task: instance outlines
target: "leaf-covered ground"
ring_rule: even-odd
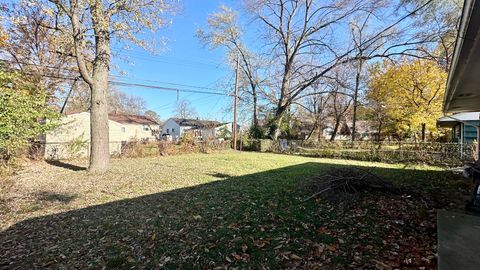
[[[2,181],[0,195],[0,268],[75,268],[79,269],[94,268],[201,268],[275,269],[279,268],[334,269],[358,268],[373,269],[418,268],[431,269],[436,267],[436,236],[435,207],[458,207],[465,191],[459,176],[436,168],[340,160],[320,159],[272,154],[223,152],[212,154],[198,154],[153,158],[113,160],[110,172],[100,176],[87,174],[81,161],[74,163],[33,164],[12,178]],[[434,205],[405,194],[363,193],[332,201],[321,198],[302,201],[315,192],[315,182],[334,167],[359,166],[396,183],[414,185],[434,199]]]

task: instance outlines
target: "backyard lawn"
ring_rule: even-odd
[[[466,189],[459,175],[433,167],[324,159],[261,153],[235,153],[230,151],[210,154],[193,154],[163,157],[113,160],[111,171],[101,176],[87,174],[84,161],[31,164],[18,174],[0,182],[0,268],[149,268],[237,268],[268,269],[285,268],[326,269],[363,268],[392,269],[396,268],[431,269],[436,267],[436,237],[435,208],[461,208],[462,196]],[[390,194],[379,192],[364,192],[345,196],[341,199],[328,199],[321,196],[304,201],[317,191],[315,187],[321,176],[336,168],[343,168],[357,166],[398,184],[414,186],[432,200],[427,201],[405,194]]]

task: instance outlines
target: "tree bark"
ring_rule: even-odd
[[[253,125],[254,127],[258,127],[258,108],[257,110],[258,104],[258,99],[255,87],[252,87],[253,106]]]
[[[379,121],[378,130],[378,136],[377,140],[380,141],[381,141],[382,138],[381,137],[382,126],[383,122],[381,121]]]
[[[93,172],[103,172],[108,170],[110,154],[109,153],[109,137],[108,114],[108,105],[106,101],[107,93],[107,84],[103,82],[109,77],[100,74],[94,77],[94,82],[91,88],[91,105],[90,126],[91,130],[90,161],[89,170]]]
[[[276,109],[270,132],[270,136],[273,140],[277,140],[280,135],[281,132],[280,128],[283,116],[286,110],[287,110],[289,106],[290,105],[285,102],[287,91],[288,93],[289,85],[289,81],[288,74],[286,74],[282,80],[281,93],[279,100],[277,104],[277,109]]]
[[[340,124],[340,120],[337,119],[335,123],[335,125],[331,136],[330,141],[334,141]]]
[[[422,142],[425,142],[426,136],[426,124],[424,123],[421,124],[422,129],[421,134],[422,138]]]
[[[314,123],[312,128],[309,133],[304,139],[307,141],[311,138],[312,135],[318,127],[317,121],[314,122],[316,123]]]
[[[284,110],[280,110],[279,112],[278,110],[271,124],[270,133],[270,135],[273,140],[277,140],[281,133],[280,127],[282,122]]]
[[[108,27],[109,23],[108,18],[103,18],[102,6],[102,2],[98,2],[92,11],[93,23],[95,35],[96,53],[93,72],[91,88],[91,106],[90,125],[91,129],[90,160],[89,171],[94,172],[104,172],[108,170],[110,157],[109,146],[108,100],[108,78],[110,62],[110,35]]]
[[[319,142],[324,140],[323,133],[324,126],[323,123],[319,123],[317,137],[317,141]]]
[[[363,64],[362,60],[359,60],[356,76],[355,81],[355,85],[353,101],[353,107],[352,126],[352,139],[351,137],[352,142],[355,141],[356,131],[357,112],[358,102],[358,95],[359,89],[360,79],[362,68],[362,64]]]

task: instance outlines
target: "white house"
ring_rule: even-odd
[[[61,159],[73,157],[84,157],[89,155],[90,131],[90,112],[80,112],[63,115],[60,119],[60,125],[56,128],[46,134],[44,138],[45,147],[45,151],[44,155],[46,159]],[[110,154],[117,154],[121,153],[122,144],[132,140],[148,141],[157,139],[160,131],[160,124],[154,120],[146,116],[115,113],[109,114],[109,126]]]
[[[171,137],[172,140],[177,141],[181,136],[187,132],[192,133],[195,138],[199,139],[218,138],[223,135],[227,135],[228,136],[232,134],[232,123],[221,123],[217,121],[203,120],[196,119],[174,118],[169,118],[164,124],[162,130],[161,135],[165,137]]]

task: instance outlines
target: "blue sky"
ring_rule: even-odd
[[[238,2],[226,0],[183,0],[180,14],[173,17],[173,24],[167,28],[161,29],[156,35],[156,39],[167,38],[167,44],[157,56],[139,48],[124,50],[113,49],[118,55],[114,57],[115,75],[122,73],[125,79],[114,78],[118,80],[137,83],[159,85],[169,87],[180,87],[158,82],[164,82],[206,87],[221,90],[219,85],[229,78],[233,78],[233,71],[228,68],[224,62],[224,50],[218,49],[213,51],[206,48],[197,40],[195,33],[197,28],[205,26],[208,15],[217,10],[220,5],[224,4],[230,7],[238,8]],[[228,103],[233,102],[231,97],[212,95],[184,93],[180,93],[180,99],[189,99],[200,117],[227,121],[231,121],[232,115],[224,111]],[[177,98],[177,93],[144,88],[118,87],[124,92],[142,97],[147,101],[147,108],[156,111],[164,120],[172,116]]]

